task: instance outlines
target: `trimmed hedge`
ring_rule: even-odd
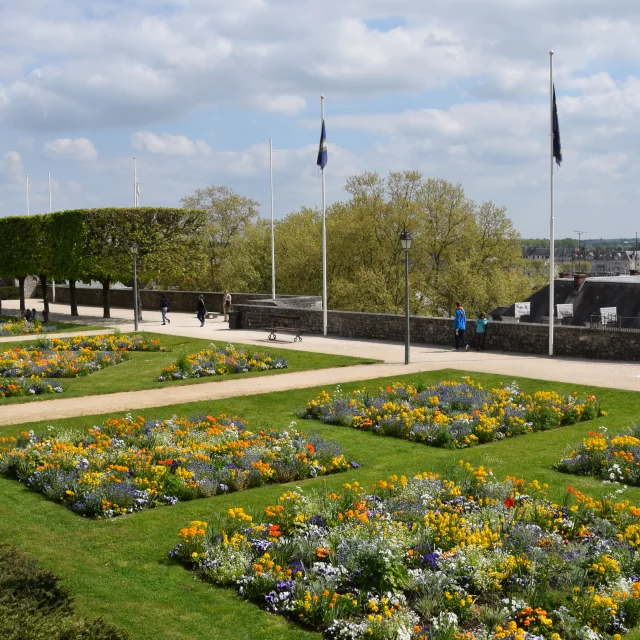
[[[129,634],[106,622],[102,618],[86,619],[75,615],[73,609],[73,600],[68,590],[55,574],[43,568],[34,560],[12,547],[0,544],[0,626],[2,640],[130,640]]]
[[[0,299],[5,300],[16,300],[20,298],[19,292],[19,288],[15,286],[0,286]]]

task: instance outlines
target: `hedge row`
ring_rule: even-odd
[[[0,628],[2,640],[130,640],[130,635],[100,618],[89,619],[78,616],[73,609],[73,600],[68,590],[55,574],[43,568],[34,560],[9,545],[0,545]]]
[[[19,288],[15,286],[0,286],[0,299],[5,300],[14,300],[19,299]]]

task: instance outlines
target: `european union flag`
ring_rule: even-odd
[[[562,152],[557,110],[555,90],[555,84],[553,87],[553,156],[558,166],[560,166],[562,161]]]
[[[321,136],[317,161],[317,165],[323,170],[326,165],[328,160],[328,156],[326,136],[325,123],[323,119],[322,124]]]

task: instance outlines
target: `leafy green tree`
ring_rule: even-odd
[[[76,285],[77,281],[87,277],[89,252],[87,232],[87,212],[83,210],[72,210],[51,214],[51,240],[53,248],[53,277],[58,280],[67,280],[69,285],[70,311],[70,316],[78,316]]]
[[[28,276],[38,273],[42,266],[42,230],[40,223],[39,216],[15,216],[0,219],[0,237],[2,237],[3,249],[0,253],[0,275],[17,278],[19,283],[20,299],[20,307],[23,311],[26,305],[25,298],[25,281]]]
[[[230,246],[233,241],[244,234],[246,230],[256,223],[259,218],[259,202],[239,194],[229,187],[216,185],[197,190],[194,194],[184,197],[181,201],[185,209],[204,212],[206,216],[202,236],[205,240],[205,256],[207,269],[205,274],[196,279],[198,285],[219,289],[224,286],[219,273],[222,262],[230,253]]]

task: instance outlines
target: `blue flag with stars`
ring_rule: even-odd
[[[560,166],[562,161],[562,152],[557,110],[555,90],[555,84],[553,87],[553,156],[558,166]]]
[[[328,154],[326,136],[325,123],[323,119],[322,124],[321,136],[317,161],[317,165],[323,170],[327,164],[328,158]]]

